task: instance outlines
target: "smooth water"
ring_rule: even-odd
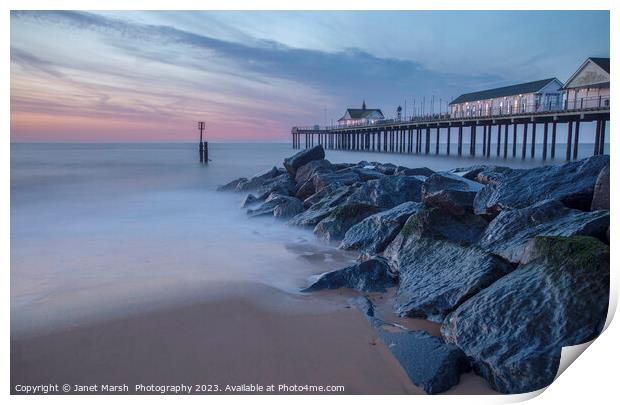
[[[308,276],[339,268],[353,260],[353,256],[315,239],[309,230],[288,227],[272,219],[248,219],[239,205],[241,194],[215,192],[216,186],[242,176],[247,177],[281,164],[283,158],[294,153],[289,144],[212,144],[210,148],[211,163],[207,166],[199,165],[196,145],[190,144],[12,144],[11,149],[11,327],[13,336],[67,326],[101,317],[162,306],[179,299],[200,299],[208,291],[218,290],[221,294],[234,293],[235,282],[259,282],[291,293],[308,284]],[[440,170],[480,163],[481,159],[328,151],[327,156],[332,162],[383,161],[414,167],[425,166]],[[500,159],[497,163],[521,167],[543,164],[539,161]],[[589,154],[587,147],[582,147],[582,153]]]

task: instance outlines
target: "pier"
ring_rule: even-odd
[[[452,117],[450,113],[413,117],[403,120],[394,119],[384,120],[355,125],[293,127],[291,131],[293,148],[298,149],[311,147],[320,144],[326,149],[415,154],[438,154],[476,156],[480,151],[478,146],[482,140],[482,157],[537,158],[536,141],[542,138],[542,149],[540,158],[545,159],[565,158],[567,160],[577,159],[580,142],[580,128],[583,123],[596,122],[594,146],[594,155],[605,153],[605,140],[610,114],[609,98],[597,98],[596,102],[576,105],[563,105],[557,109],[522,113],[515,113],[490,110],[486,115]],[[565,124],[566,142],[565,150],[561,151],[556,147],[560,128],[558,124]],[[456,139],[457,151],[451,150],[451,142]],[[463,151],[463,145],[468,146],[469,150]],[[434,139],[434,150],[430,149]]]

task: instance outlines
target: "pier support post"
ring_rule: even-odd
[[[527,142],[528,122],[524,123],[523,135],[522,152],[522,159],[525,159],[526,156]]]
[[[461,156],[462,154],[462,137],[463,127],[462,123],[459,127],[458,132],[458,143],[457,150],[458,156]]]
[[[438,155],[439,155],[439,151],[440,135],[440,127],[437,127],[436,130],[436,143],[435,154]]]
[[[508,148],[508,138],[509,124],[505,124],[504,131],[504,149],[503,156],[505,160],[507,158]]]
[[[552,125],[552,129],[551,148],[551,159],[555,159],[556,138],[557,124],[557,123],[555,120]]]
[[[575,122],[575,132],[574,139],[573,156],[573,160],[576,160],[578,157],[578,147],[579,141],[580,123],[580,119],[578,118]]]
[[[535,120],[532,124],[532,134],[531,143],[532,141],[531,148],[531,158],[533,158],[535,157],[536,137],[536,129],[537,125]]]
[[[486,156],[487,154],[487,126],[485,125],[483,125],[483,156]]]
[[[545,160],[547,159],[547,153],[548,133],[548,122],[545,122],[543,128],[543,144],[542,155],[542,159]]]
[[[566,160],[569,161],[571,160],[572,137],[573,127],[573,121],[569,121],[568,124],[567,136],[566,149]]]
[[[476,154],[476,134],[477,126],[478,125],[474,124],[471,129],[471,150],[470,152],[471,156],[475,156]]]
[[[605,148],[605,138],[606,120],[602,118],[601,123],[600,135],[599,148],[599,154],[604,154]]]
[[[446,152],[447,156],[450,156],[450,152],[451,136],[451,126],[448,126],[447,129],[447,141]]]
[[[518,127],[517,123],[513,123],[513,133],[512,152],[512,157],[514,158],[516,157],[517,139],[517,133]]]
[[[486,153],[486,157],[490,157],[491,153],[491,147],[492,135],[492,131],[493,125],[491,124],[489,125],[487,142]]]
[[[601,120],[597,118],[596,124],[594,144],[594,148],[593,155],[598,155],[599,153],[600,132],[601,126]]]
[[[497,134],[497,142],[496,153],[497,157],[499,157],[501,153],[501,135],[502,125],[500,124],[498,124],[497,129],[498,133]]]
[[[430,127],[427,126],[426,130],[425,149],[425,154],[427,154],[428,155],[430,151],[430,135],[431,137],[430,130],[431,132]]]

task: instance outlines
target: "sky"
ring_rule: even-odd
[[[11,142],[96,142],[195,141],[197,137],[196,121],[206,121],[208,141],[288,141],[291,127],[336,122],[348,107],[360,108],[364,99],[369,108],[380,108],[389,118],[400,104],[410,116],[413,106],[430,108],[430,99],[435,101],[434,110],[445,109],[448,101],[463,93],[552,77],[565,82],[588,56],[609,57],[609,11],[481,11],[317,12],[99,11],[12,11],[11,16]]]

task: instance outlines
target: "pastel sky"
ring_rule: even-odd
[[[126,12],[15,11],[11,15],[11,141],[192,141],[196,139],[195,121],[206,120],[209,141],[289,140],[291,126],[321,124],[339,119],[346,107],[359,107],[364,99],[369,107],[382,109],[386,116],[392,116],[397,106],[419,107],[424,96],[426,105],[434,96],[435,108],[461,93],[550,77],[565,81],[588,56],[609,57],[609,15],[608,11],[540,12],[411,11],[407,12]]]

